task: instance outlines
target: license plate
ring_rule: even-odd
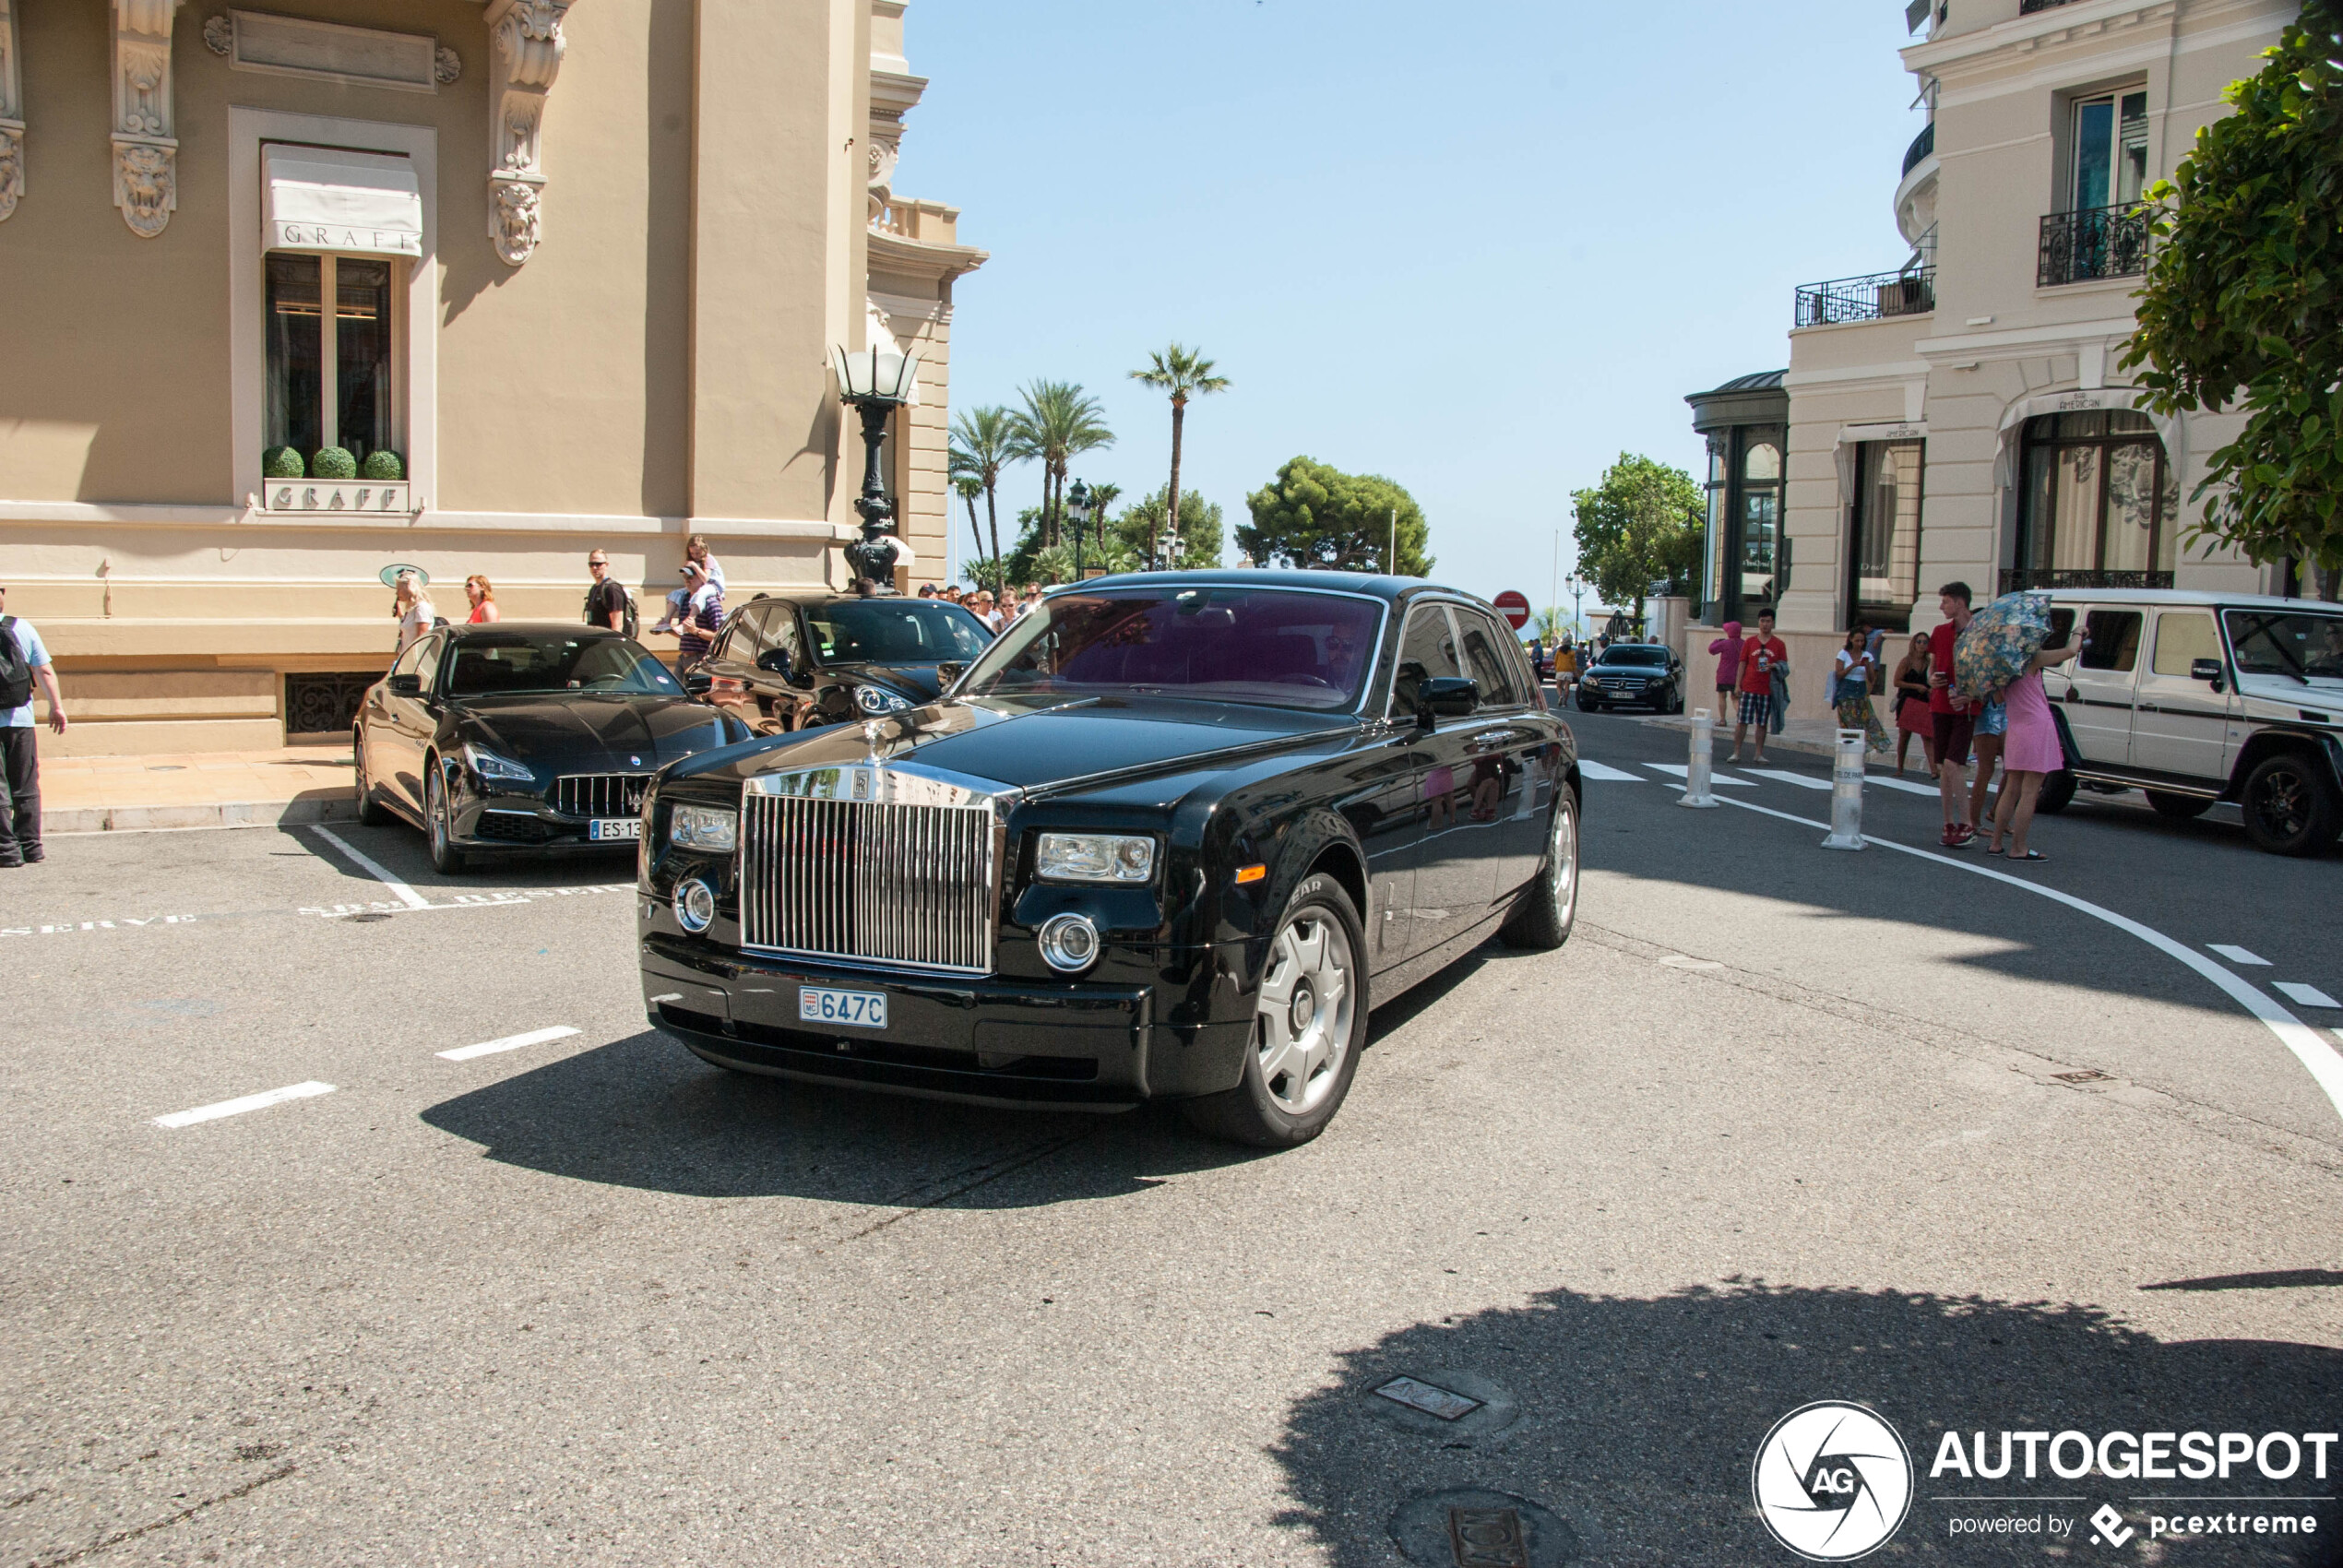
[[[641,834],[641,821],[639,817],[616,819],[596,819],[589,824],[589,841],[639,840]]]
[[[800,1021],[884,1030],[886,1026],[886,993],[808,987],[800,990]]]

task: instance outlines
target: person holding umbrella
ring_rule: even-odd
[[[2073,659],[2082,650],[2082,637],[2071,632],[2063,644],[2043,647],[2027,661],[2023,671],[2001,692],[2007,725],[2002,754],[2004,778],[1986,853],[2005,855],[2013,861],[2041,863],[2049,858],[2028,846],[2028,837],[2043,778],[2065,766],[2064,750],[2042,683],[2042,671]]]

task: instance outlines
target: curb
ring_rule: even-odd
[[[1835,757],[1835,743],[1794,739],[1786,734],[1766,736],[1766,745],[1769,752],[1788,752],[1830,759]],[[1660,718],[1647,718],[1636,720],[1642,725],[1688,735],[1691,728],[1688,720],[1671,716]],[[1730,739],[1730,727],[1726,727],[1724,738]]]
[[[71,808],[43,812],[42,824],[45,834],[73,834],[291,825],[354,820],[357,814],[355,790],[344,793],[311,796],[288,802],[223,802],[207,804]]]

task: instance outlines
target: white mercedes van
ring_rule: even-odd
[[[2076,788],[2140,788],[2161,815],[2197,816],[2218,801],[2239,804],[2251,840],[2269,852],[2299,856],[2322,851],[2343,829],[2343,606],[2313,600],[2170,590],[2079,590],[2048,589],[2059,624],[2079,617],[2087,641],[2079,658],[2044,672],[2045,689],[2064,732],[2072,779],[2047,779],[2039,809],[2063,810]]]

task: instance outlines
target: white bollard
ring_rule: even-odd
[[[1834,762],[1831,831],[1820,847],[1829,849],[1861,850],[1865,848],[1861,826],[1863,784],[1865,774],[1866,733],[1863,730],[1838,729]]]
[[[1719,803],[1712,792],[1711,773],[1714,719],[1709,709],[1704,707],[1693,711],[1686,776],[1687,790],[1676,803],[1687,807],[1714,808]]]

